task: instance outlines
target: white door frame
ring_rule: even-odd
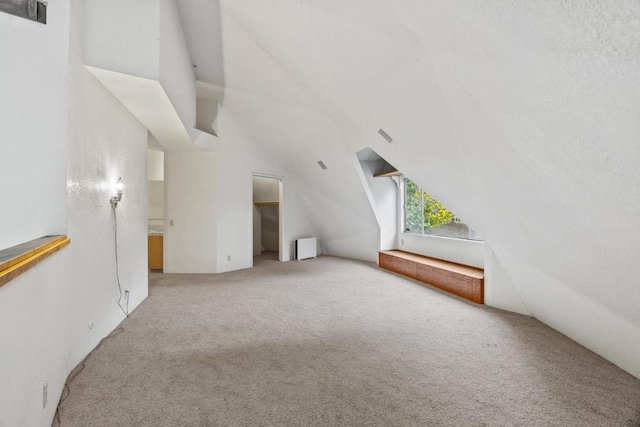
[[[283,247],[284,249],[284,231],[285,227],[284,208],[285,201],[284,194],[285,178],[282,176],[270,174],[262,173],[257,173],[255,172],[251,174],[252,178],[257,177],[268,178],[277,180],[280,182],[279,187],[279,234],[279,261],[283,262],[284,261]],[[253,178],[252,180],[252,207],[253,205]],[[253,247],[253,239],[252,241],[251,247]],[[251,259],[253,259],[253,249]],[[253,238],[253,232],[252,234],[252,240]],[[252,264],[253,267],[253,260]]]

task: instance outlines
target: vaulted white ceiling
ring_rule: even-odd
[[[501,1],[373,0],[311,2],[305,0],[247,1],[178,0],[198,80],[224,89],[223,105],[241,119],[247,131],[299,179],[329,240],[357,234],[371,229],[372,216],[357,177],[355,153],[367,145],[421,185],[485,236],[529,308],[537,316],[580,341],[578,320],[588,316],[586,307],[595,304],[640,334],[638,279],[640,228],[635,225],[640,208],[640,26],[640,3],[634,0]],[[395,139],[390,145],[377,134],[381,127]],[[582,308],[561,315],[560,311],[579,301]],[[323,172],[315,165],[321,159],[329,168]],[[606,348],[604,340],[590,346]]]

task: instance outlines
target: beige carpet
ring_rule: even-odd
[[[69,426],[450,426],[480,425],[499,426],[640,426],[640,381],[555,331],[530,318],[468,303],[398,276],[376,269],[376,265],[330,257],[284,263],[262,256],[253,269],[217,275],[150,275],[150,297],[71,375],[54,425]]]

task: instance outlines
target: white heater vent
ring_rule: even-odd
[[[313,258],[317,256],[317,238],[314,237],[312,238],[297,239],[295,242],[295,252],[296,260],[300,260],[304,259]]]

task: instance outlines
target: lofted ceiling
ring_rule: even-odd
[[[533,315],[580,341],[587,340],[573,319],[587,317],[592,303],[640,333],[637,285],[640,229],[634,225],[640,208],[640,3],[634,0],[456,1],[431,0],[277,1],[178,0],[198,80],[224,92],[223,106],[239,118],[248,133],[300,181],[324,237],[340,255],[354,256],[354,251],[339,252],[377,228],[356,172],[356,152],[369,146],[463,218],[486,239]],[[558,306],[579,305],[571,315],[560,314]],[[395,140],[390,144],[377,133],[381,127]],[[357,255],[371,260],[376,253],[364,251]],[[327,172],[317,168],[318,159],[328,166]],[[589,348],[607,348],[603,340]]]

